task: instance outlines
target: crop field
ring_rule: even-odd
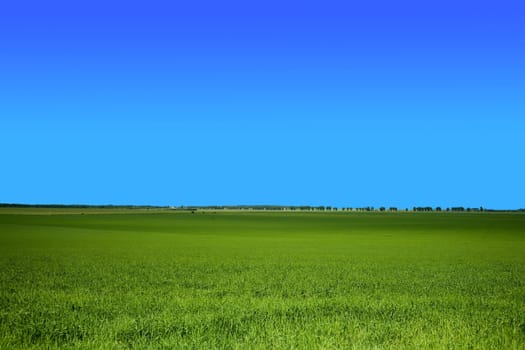
[[[393,213],[241,212],[214,211],[181,212],[26,209],[0,209],[0,349],[421,349],[525,349],[525,213]]]

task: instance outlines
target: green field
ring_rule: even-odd
[[[199,212],[116,211],[11,209],[0,209],[0,349],[79,349],[186,349],[283,349],[525,349],[525,213],[375,213]]]

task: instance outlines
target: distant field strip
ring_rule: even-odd
[[[525,213],[416,213],[214,212],[112,211],[9,209],[0,209],[0,349],[402,349],[525,349]]]

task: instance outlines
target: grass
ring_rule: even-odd
[[[71,210],[64,212],[30,209],[2,210],[0,214],[0,349],[125,349],[129,348],[144,349],[260,349],[276,348],[295,349],[525,349],[525,215],[517,213],[321,213],[205,212],[187,213]]]

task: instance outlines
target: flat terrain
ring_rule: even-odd
[[[525,215],[517,213],[387,213],[195,212],[116,211],[11,209],[0,209],[0,349],[32,348],[119,349],[225,348],[230,349],[284,348],[289,349],[525,349]]]

